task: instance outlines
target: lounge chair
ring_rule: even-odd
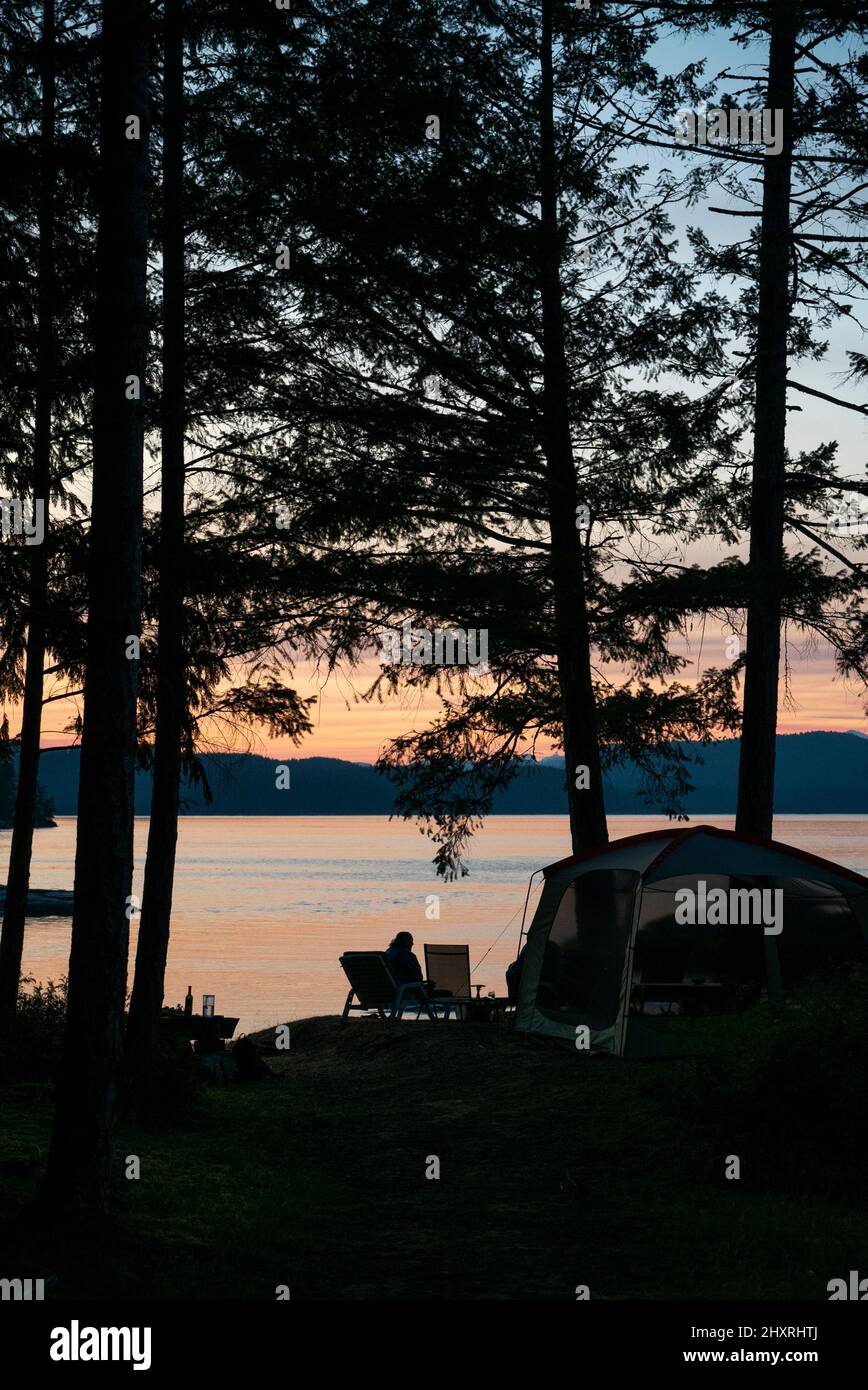
[[[376,1010],[382,1021],[400,1021],[405,1009],[415,1007],[417,1016],[423,1009],[433,1021],[437,1016],[428,998],[427,984],[423,981],[398,985],[384,952],[346,952],[338,959],[351,986],[341,1018],[341,1027],[346,1024],[351,1010],[366,1011]]]

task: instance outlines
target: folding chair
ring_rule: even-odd
[[[469,945],[434,945],[424,944],[426,976],[431,986],[432,1000],[435,1010],[442,1009],[447,1020],[454,1007],[457,1017],[465,1006],[472,1003],[469,952]]]

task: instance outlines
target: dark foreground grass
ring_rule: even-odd
[[[814,1163],[801,1185],[786,1133],[778,1153],[768,1131],[755,1152],[745,1127],[729,1147],[712,1077],[704,1062],[632,1063],[582,1057],[493,1026],[359,1021],[342,1031],[333,1018],[293,1024],[291,1053],[269,1059],[281,1080],[207,1088],[168,1123],[122,1123],[116,1146],[116,1215],[108,1229],[87,1239],[66,1237],[35,1223],[30,1210],[44,1163],[51,1124],[51,1087],[39,1082],[4,1086],[0,1126],[1,1274],[54,1274],[53,1296],[207,1299],[275,1299],[277,1286],[288,1285],[293,1299],[572,1299],[581,1284],[597,1299],[670,1298],[826,1299],[828,1281],[864,1264],[868,1221],[860,1177],[830,1146],[828,1182]],[[742,1180],[725,1179],[725,1158],[732,1151],[741,1158]],[[141,1159],[140,1180],[124,1178],[127,1155]],[[430,1157],[439,1159],[440,1179],[425,1178]]]

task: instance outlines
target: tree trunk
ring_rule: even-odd
[[[576,523],[578,498],[569,419],[567,369],[564,332],[559,240],[553,75],[552,0],[543,0],[541,58],[541,289],[543,320],[543,368],[544,372],[543,439],[549,498],[549,523],[558,675],[562,699],[563,737],[573,852],[577,852],[608,841],[595,702],[591,672],[591,649],[580,538]],[[578,770],[587,769],[587,788],[575,786],[586,775]]]
[[[41,544],[31,547],[28,592],[28,623],[24,691],[17,788],[0,947],[0,1018],[8,1021],[15,1012],[19,987],[37,791],[42,712],[47,584],[48,515],[50,499],[52,414],[54,378],[54,271],[56,68],[55,0],[44,0],[40,57],[41,108],[40,125],[37,298],[37,349],[32,482],[35,503],[41,502],[44,509],[44,532]]]
[[[54,1130],[45,1189],[53,1214],[99,1217],[107,1213],[110,1201],[112,1136],[122,1052],[129,930],[127,911],[132,882],[137,665],[130,639],[139,635],[142,511],[143,397],[147,355],[148,131],[149,0],[102,0],[99,224],[96,251],[95,355],[92,512],[88,577],[88,625],[68,1007]]]
[[[161,522],[159,564],[159,627],[157,661],[157,695],[153,787],[141,917],[126,1042],[125,1068],[131,1084],[145,1092],[152,1069],[168,948],[178,823],[182,734],[186,705],[183,622],[184,466],[185,399],[184,384],[184,229],[183,204],[184,138],[183,0],[166,0],[164,40],[163,222],[163,334],[161,448]]]
[[[736,828],[740,833],[766,838],[772,835],[782,606],[781,598],[784,515],[787,351],[789,319],[789,219],[791,182],[796,24],[791,0],[777,0],[772,13],[767,106],[782,113],[784,137],[780,154],[765,156],[760,252],[753,467],[750,522],[749,589],[743,717],[740,756]]]

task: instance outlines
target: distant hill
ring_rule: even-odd
[[[256,755],[224,754],[203,757],[214,794],[212,805],[206,805],[200,788],[184,788],[186,814],[221,815],[388,815],[394,806],[394,787],[369,765],[318,757],[289,760],[290,788],[282,791],[275,786],[278,761]],[[855,733],[812,733],[778,736],[776,799],[777,814],[868,814],[868,738]],[[738,762],[738,740],[726,740],[703,749],[696,745],[682,746],[704,762],[692,769],[695,788],[684,804],[690,815],[734,813]],[[498,814],[564,814],[563,759],[555,757],[527,766],[494,803]],[[76,814],[79,749],[47,749],[40,760],[40,784],[53,799],[56,815]],[[618,769],[606,781],[607,809],[613,814],[634,814],[653,811],[638,795],[638,776],[629,769]],[[149,814],[150,773],[138,773],[136,779],[135,813]]]
[[[16,797],[17,771],[17,746],[11,745],[5,739],[0,742],[0,830],[7,830],[13,828]],[[37,790],[34,820],[34,825],[38,828],[54,827],[56,823],[53,819],[54,809],[40,781]]]

